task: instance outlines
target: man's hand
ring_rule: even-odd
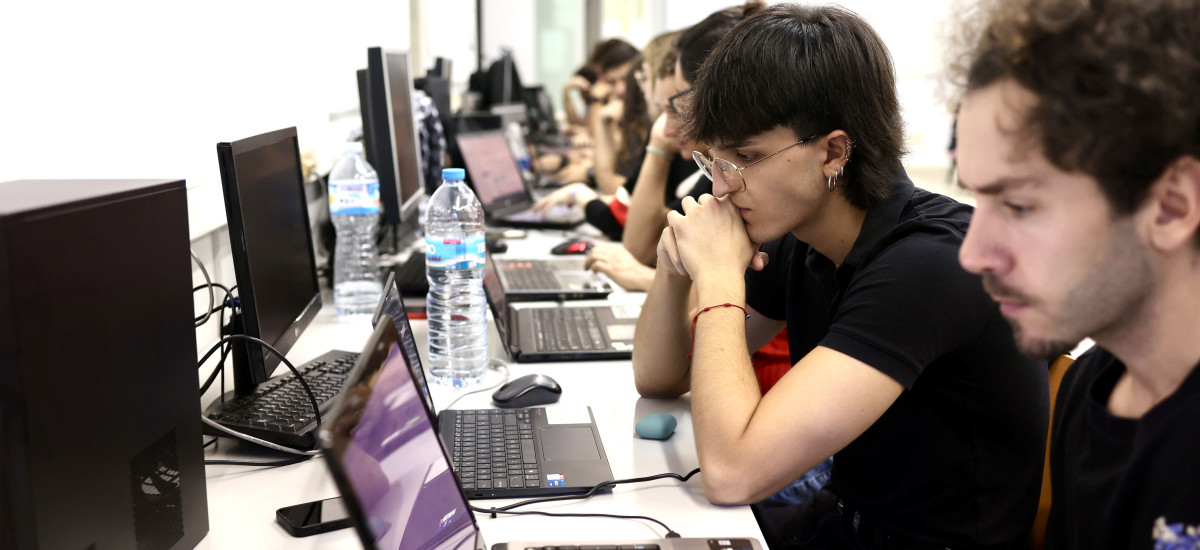
[[[679,154],[679,150],[674,139],[666,136],[664,132],[667,124],[667,115],[664,113],[659,116],[652,127],[649,140],[649,145],[658,148],[670,156]]]
[[[653,281],[654,269],[639,263],[629,251],[619,244],[604,243],[598,245],[591,250],[585,260],[585,268],[605,274],[626,290],[635,291],[646,291]]]
[[[532,207],[533,211],[541,213],[547,212],[554,207],[561,204],[571,207],[581,204],[585,204],[598,197],[596,192],[583,183],[572,183],[556,190],[550,194],[537,201]]]
[[[741,278],[747,267],[761,270],[766,265],[766,255],[757,251],[758,245],[751,242],[746,232],[744,223],[732,201],[727,198],[718,198],[705,194],[697,201],[689,197],[683,198],[682,205],[685,215],[672,211],[667,214],[668,228],[673,237],[665,251],[675,267],[697,282],[711,276]],[[664,248],[660,241],[660,249]]]

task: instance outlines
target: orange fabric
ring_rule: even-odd
[[[785,328],[773,339],[752,355],[751,359],[761,391],[764,395],[780,379],[785,375],[792,366],[790,358],[787,336],[787,329]]]

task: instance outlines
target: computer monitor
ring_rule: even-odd
[[[413,111],[413,85],[408,52],[373,47],[368,49],[368,106],[363,112],[367,159],[376,170],[380,180],[380,191],[384,222],[393,225],[415,221],[416,213],[425,188],[419,135]]]
[[[240,309],[233,324],[233,331],[262,339],[285,355],[322,307],[316,269],[315,256],[303,183],[296,129],[287,128],[217,146]],[[234,348],[235,391],[248,394],[254,386],[269,379],[280,362],[278,357],[260,346],[235,343]]]

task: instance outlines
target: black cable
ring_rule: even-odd
[[[468,505],[469,509],[475,512],[492,514],[493,518],[498,513],[517,515],[536,515],[552,517],[592,517],[618,519],[632,519],[649,521],[657,524],[663,527],[667,532],[664,538],[679,538],[682,536],[671,529],[663,522],[647,516],[633,515],[625,515],[590,513],[556,513],[537,511],[508,511],[497,509],[480,508],[472,505]]]
[[[268,350],[279,358],[292,372],[296,379],[303,387],[309,399],[313,409],[317,426],[320,426],[322,421],[319,405],[310,387],[296,368],[282,353],[266,342],[258,338],[242,334],[235,334],[224,337],[208,350],[198,363],[198,368],[214,353],[221,348],[222,344],[231,342],[235,340],[242,340],[256,343]]]
[[[231,346],[227,346],[222,349],[222,353],[219,362],[203,385],[201,387],[199,392],[201,396],[207,392],[218,375],[222,374],[223,372],[224,363],[228,354],[231,350]]]
[[[685,482],[700,472],[700,468],[695,468],[685,476],[674,473],[664,473],[645,477],[606,481],[596,485],[583,494],[545,497],[529,499],[498,508],[484,509],[480,512],[495,514],[532,504],[568,500],[588,499],[601,489],[621,484],[638,483],[667,478],[673,478]]]
[[[194,320],[198,322],[214,313],[216,313],[224,308],[229,307],[228,303],[232,294],[232,290],[219,283],[211,282],[210,283],[199,285],[193,288],[193,293],[199,290],[211,287],[221,288],[225,293],[226,298],[223,301],[221,305],[213,307],[206,315],[197,316]]]
[[[277,461],[267,462],[240,461],[236,460],[206,460],[204,465],[222,465],[245,466],[277,467],[291,465],[311,459],[317,455],[305,455]]]
[[[212,437],[214,438],[209,441],[205,443],[204,442],[203,448],[206,448],[212,445],[217,442],[218,438],[216,437]]]

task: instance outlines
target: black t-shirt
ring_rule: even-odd
[[[598,228],[611,240],[618,241],[622,240],[624,227],[616,218],[606,202],[596,198],[584,206],[585,218],[590,224]],[[693,161],[675,157],[670,165],[664,198],[664,206],[682,214],[682,198],[676,198],[676,190],[681,183],[696,172],[698,168]],[[641,169],[643,157],[639,157],[630,166],[626,181],[625,188],[631,196]],[[698,199],[700,195],[712,192],[712,181],[702,175],[686,196]]]
[[[1021,356],[1013,344],[1011,330],[982,289],[980,279],[962,270],[956,258],[973,209],[943,196],[916,188],[902,172],[893,183],[889,198],[868,210],[859,235],[840,268],[791,234],[762,248],[771,258],[764,272],[747,271],[747,302],[766,317],[786,320],[791,357],[794,364],[820,344],[860,360],[898,381],[907,389],[867,431],[836,455],[829,489],[886,532],[909,540],[952,547],[1024,545],[1037,508],[1049,414],[1047,365]]]
[[[1137,420],[1113,416],[1106,407],[1113,389],[1126,370],[1123,363],[1106,350],[1096,347],[1076,361],[1068,370],[1061,385],[1056,406],[1051,453],[1052,503],[1047,536],[1048,549],[1152,549],[1157,541],[1166,543],[1161,548],[1196,548],[1200,540],[1200,368],[1195,368],[1176,391]]]

